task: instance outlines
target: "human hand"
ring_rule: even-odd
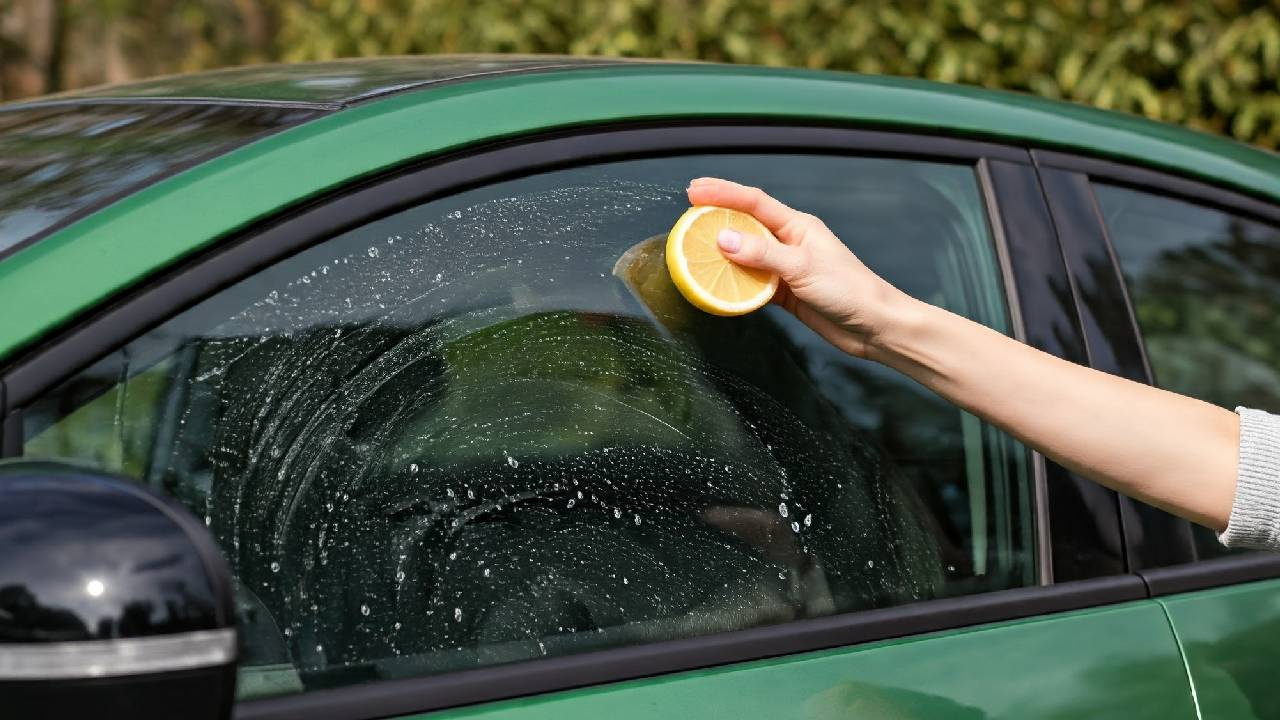
[[[892,322],[896,310],[912,300],[866,267],[817,217],[790,208],[759,189],[705,176],[692,181],[686,193],[693,205],[716,205],[752,214],[776,236],[776,240],[723,229],[718,239],[721,252],[736,264],[776,272],[782,278],[773,300],[838,348],[861,358],[870,356],[877,338]]]

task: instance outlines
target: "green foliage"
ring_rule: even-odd
[[[1273,3],[1238,0],[1186,0],[1179,2],[1080,0],[1031,1],[1025,0],[872,0],[851,3],[834,0],[621,0],[614,2],[547,0],[486,0],[464,3],[448,0],[302,0],[283,8],[277,50],[287,61],[389,53],[460,52],[542,52],[696,59],[884,73],[1026,91],[1220,132],[1273,148],[1280,140],[1280,9]]]
[[[498,52],[580,54],[671,58],[823,68],[911,76],[1031,92],[1128,112],[1226,134],[1272,148],[1280,142],[1280,4],[1275,0],[866,0],[280,0],[83,0],[72,4],[83,25],[99,28],[113,19],[123,25],[133,65],[146,72],[177,71],[264,60],[299,61],[386,54]]]

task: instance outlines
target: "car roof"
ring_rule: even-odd
[[[195,101],[223,104],[275,104],[319,110],[334,110],[394,93],[423,88],[430,85],[518,72],[541,71],[658,61],[550,55],[480,55],[476,54],[363,58],[319,62],[246,66],[153,78],[135,82],[95,87],[1,105],[0,111],[53,104],[133,101],[172,103]]]
[[[1280,198],[1280,160],[1273,154],[1222,138],[1127,115],[1021,94],[890,77],[713,64],[609,63],[601,66],[557,66],[553,72],[505,72],[467,77],[468,81],[421,85],[359,101],[248,143],[135,191],[0,260],[0,307],[27,307],[25,312],[0,313],[0,360],[72,319],[81,312],[182,259],[268,217],[363,178],[430,157],[517,136],[609,123],[740,121],[834,125],[991,140],[1020,146],[1068,151],[1176,173],[1278,202]]]

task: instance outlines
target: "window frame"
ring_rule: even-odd
[[[409,163],[377,178],[363,179],[302,205],[289,208],[82,315],[76,324],[17,356],[0,374],[0,396],[5,414],[1,457],[21,455],[21,408],[59,382],[165,320],[243,278],[340,233],[422,202],[503,180],[583,164],[690,153],[797,152],[929,160],[972,165],[986,209],[1015,337],[1058,354],[1081,353],[1079,322],[1068,302],[1028,314],[1019,297],[1041,296],[1067,276],[1061,262],[1047,273],[1042,262],[1060,252],[1036,178],[1031,152],[1021,147],[947,137],[819,125],[719,121],[615,124],[533,135],[481,145],[443,156]],[[423,711],[867,642],[1146,598],[1144,582],[1132,575],[1110,573],[1084,581],[1053,584],[1050,506],[1046,478],[1066,472],[1033,453],[1034,500],[1040,585],[798,621],[787,624],[401,680],[385,681],[238,703],[238,718],[325,717],[375,717]],[[1064,347],[1052,338],[1062,327],[1070,338]]]
[[[1073,278],[1065,258],[1035,166],[994,159],[985,161],[982,168],[994,193],[1002,198],[998,217],[1006,235],[1006,245],[1026,335],[1019,340],[1048,353],[1081,364],[1088,364],[1088,351]],[[1121,574],[1127,571],[1123,558],[1123,542],[1117,493],[1036,454],[1037,462],[1044,467],[1038,477],[1046,513],[1042,520],[1050,551],[1045,560],[1051,566],[1047,574],[1055,581],[1082,580]]]
[[[1076,285],[1091,285],[1098,298],[1122,303],[1123,321],[1109,323],[1095,311],[1099,303],[1081,297],[1080,306],[1086,327],[1090,329],[1090,366],[1153,386],[1154,381],[1145,343],[1107,224],[1094,194],[1094,182],[1120,186],[1271,224],[1280,227],[1280,205],[1174,174],[1058,151],[1032,150],[1032,155],[1054,214],[1054,221]],[[1153,597],[1244,582],[1280,577],[1280,556],[1261,552],[1204,560],[1197,558],[1191,535],[1191,523],[1126,496],[1118,496],[1128,569],[1146,582]],[[1106,263],[1086,271],[1090,261]]]

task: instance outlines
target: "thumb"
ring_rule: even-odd
[[[723,255],[735,263],[748,267],[768,270],[778,274],[784,278],[793,277],[803,265],[802,249],[784,244],[774,239],[724,228],[718,234],[717,243]]]

